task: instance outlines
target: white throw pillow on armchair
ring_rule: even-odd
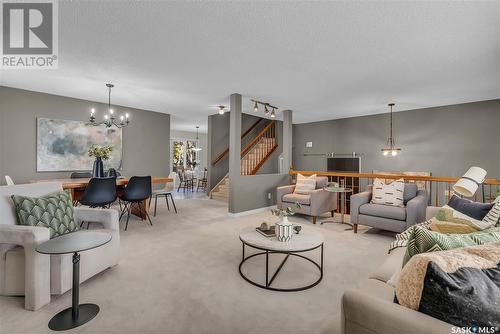
[[[404,192],[405,184],[403,179],[396,180],[389,184],[387,184],[381,179],[376,178],[373,183],[372,194],[372,198],[371,203],[385,205],[403,207],[404,205]]]
[[[312,175],[308,177],[304,176],[299,173],[297,176],[297,181],[295,186],[294,193],[299,194],[303,194],[307,195],[316,188],[316,174]]]

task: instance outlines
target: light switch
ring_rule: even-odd
[[[313,142],[306,142],[306,148],[312,148],[313,146]]]

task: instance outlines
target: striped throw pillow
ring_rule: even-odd
[[[492,208],[483,219],[483,221],[491,226],[500,226],[500,196],[499,196],[495,199],[494,204]]]
[[[403,207],[403,196],[405,184],[403,179],[396,180],[389,184],[385,184],[384,180],[376,178],[373,183],[372,193],[372,197],[371,204],[377,204]]]
[[[297,181],[295,186],[294,193],[299,194],[308,194],[316,188],[316,174],[312,175],[308,177],[298,174],[297,177]]]

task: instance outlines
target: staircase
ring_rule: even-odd
[[[230,180],[229,179],[229,175],[226,175],[212,190],[210,193],[210,198],[223,201],[228,202],[229,194],[229,184]]]
[[[241,175],[255,175],[272,154],[276,150],[278,146],[276,138],[276,121],[273,120],[258,133],[241,151],[241,156],[240,171]],[[228,201],[229,195],[229,178],[227,174],[210,192],[210,198]],[[228,153],[229,150],[225,150],[212,164],[215,165]]]

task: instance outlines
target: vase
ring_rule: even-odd
[[[291,239],[293,235],[293,224],[288,221],[288,217],[284,216],[280,222],[276,223],[275,231],[277,240],[283,242],[289,242]]]
[[[102,159],[100,157],[96,157],[95,162],[94,160],[92,176],[94,178],[101,178],[105,177],[104,172],[104,168]]]

